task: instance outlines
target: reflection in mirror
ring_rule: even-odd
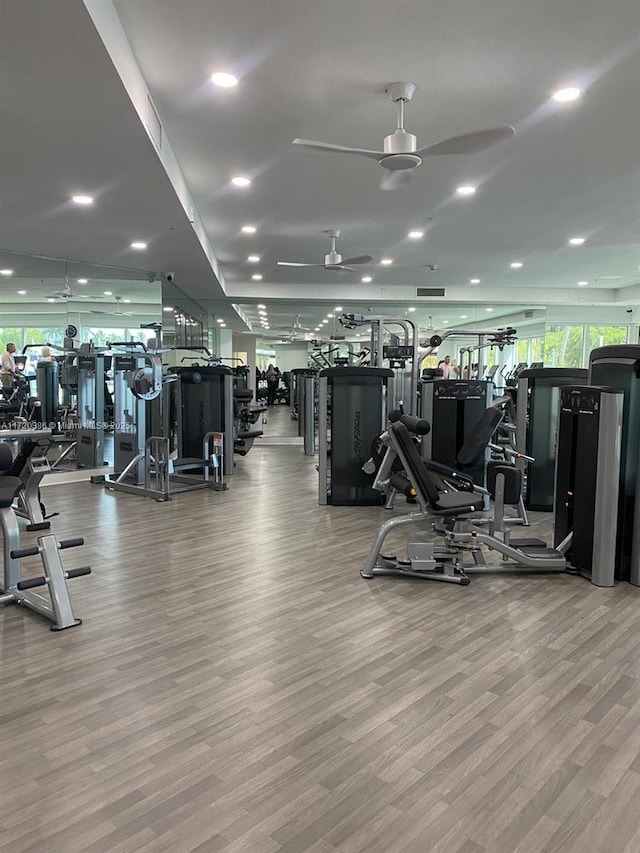
[[[63,348],[66,327],[73,325],[77,330],[76,339],[83,343],[92,342],[96,347],[104,346],[109,339],[132,340],[145,343],[154,333],[140,326],[161,321],[161,286],[154,274],[143,270],[91,264],[72,260],[30,255],[9,251],[0,251],[0,285],[3,310],[0,322],[0,349],[4,351],[8,342],[14,342],[19,352],[27,345],[25,370],[30,373],[40,353],[39,347],[48,344],[56,348]]]

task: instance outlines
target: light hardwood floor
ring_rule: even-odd
[[[59,537],[85,533],[86,547],[64,553],[66,566],[92,563],[94,575],[70,582],[74,605],[85,624],[57,635],[36,617],[11,606],[0,611],[0,852],[5,853],[232,853],[485,853],[617,853],[640,850],[640,655],[640,591],[624,584],[607,591],[570,576],[475,577],[469,588],[393,578],[360,579],[358,572],[384,509],[319,508],[314,463],[297,447],[255,447],[238,465],[227,493],[193,492],[164,505],[82,483],[46,489],[45,499]]]

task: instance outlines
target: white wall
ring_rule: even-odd
[[[276,356],[276,363],[281,372],[287,371],[297,368],[306,368],[308,365],[308,358],[309,346],[305,341],[304,343],[295,343],[275,346]]]

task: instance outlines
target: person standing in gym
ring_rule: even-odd
[[[0,359],[0,379],[3,390],[11,390],[13,386],[14,380],[18,375],[15,361],[13,355],[16,351],[16,347],[14,343],[7,343],[5,352]]]
[[[267,406],[275,405],[278,385],[279,381],[279,376],[273,364],[269,364],[265,376],[267,383]]]

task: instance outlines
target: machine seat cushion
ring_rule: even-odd
[[[15,497],[22,487],[22,483],[20,479],[16,477],[3,476],[5,477],[0,478],[0,509],[10,507],[12,504]]]
[[[401,458],[405,464],[405,473],[409,478],[418,492],[426,499],[434,515],[460,515],[483,509],[483,495],[474,493],[450,491],[441,492],[438,488],[434,477],[423,463],[409,432],[404,424],[399,422],[389,424],[389,430],[394,434]]]
[[[463,513],[479,511],[483,510],[483,497],[479,494],[471,494],[467,492],[445,492],[440,494],[438,500],[433,504],[432,509],[435,514],[442,515],[458,515]]]
[[[261,436],[264,434],[262,430],[239,430],[237,434],[237,438],[240,439],[256,438]]]
[[[234,400],[241,401],[249,401],[253,399],[253,390],[249,389],[238,388],[233,390],[233,396]]]

